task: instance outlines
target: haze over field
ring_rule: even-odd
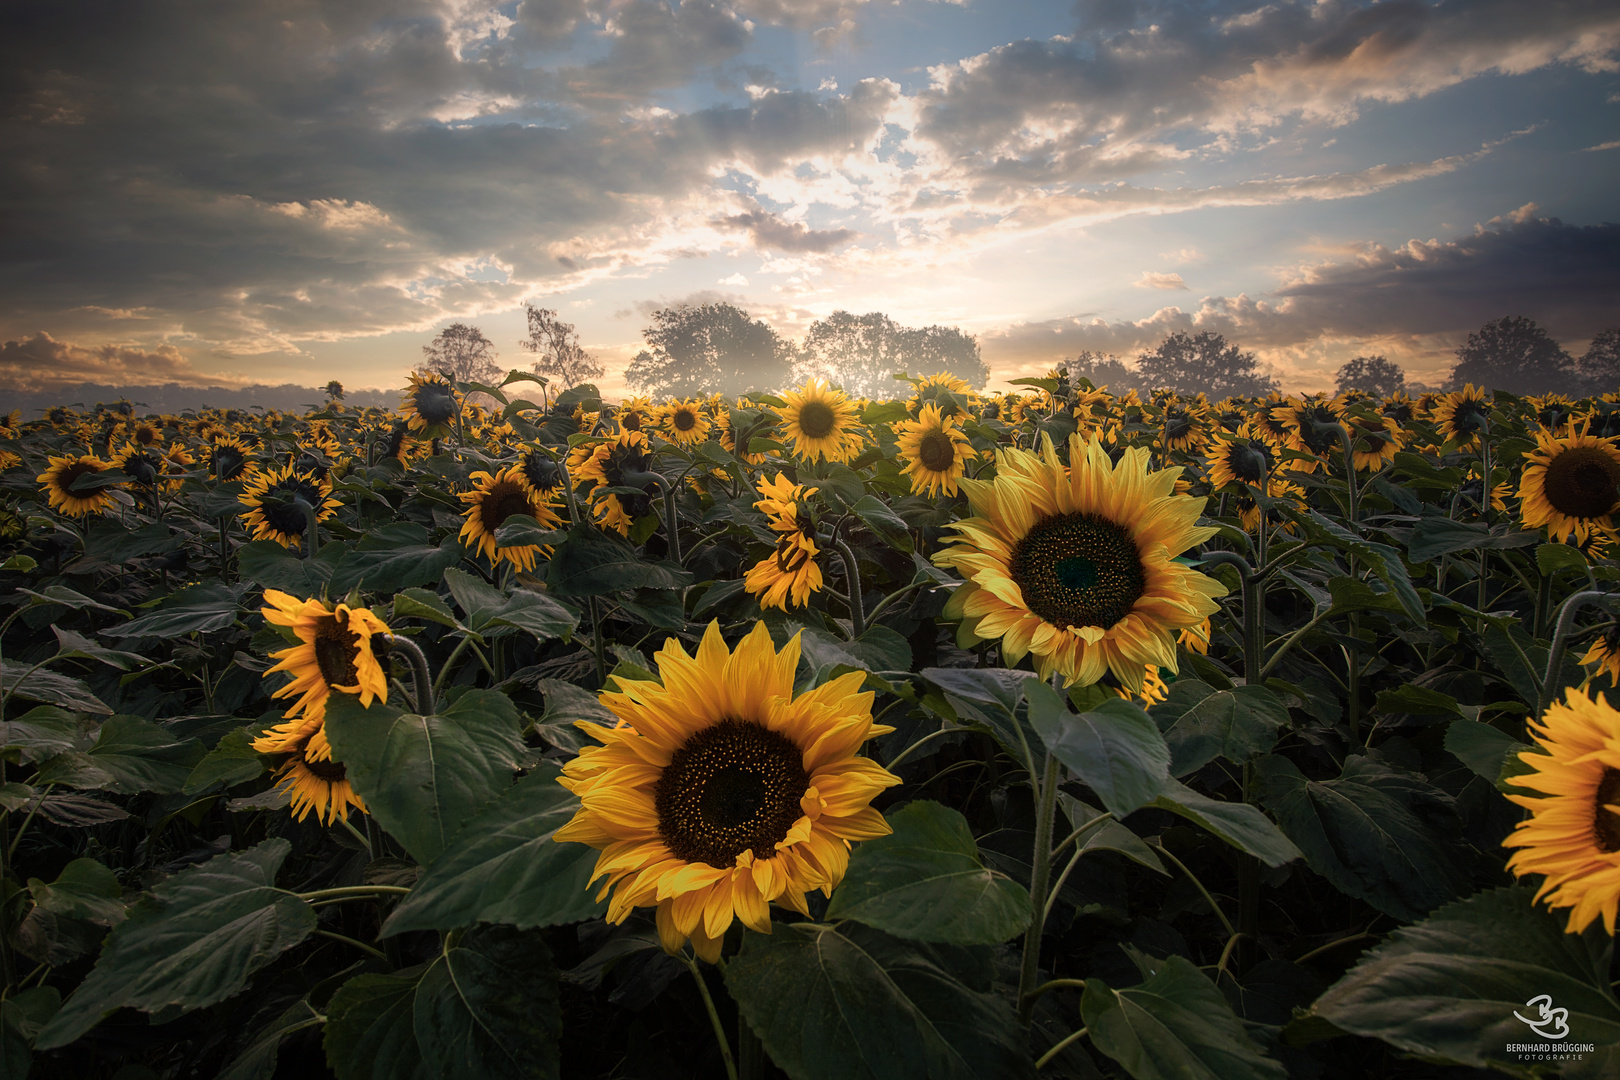
[[[979,0],[522,0],[516,3],[311,0],[203,6],[168,0],[110,6],[57,1],[8,3],[0,17],[0,296],[0,393],[37,395],[86,383],[396,387],[446,325],[473,323],[495,343],[501,367],[527,367],[525,304],[554,309],[606,371],[601,388],[615,398],[655,311],[683,304],[733,303],[793,339],[836,312],[883,312],[903,327],[951,326],[977,338],[994,387],[1088,350],[1133,359],[1175,331],[1214,330],[1249,351],[1290,391],[1332,389],[1337,368],[1354,355],[1385,355],[1418,381],[1442,382],[1469,332],[1503,315],[1533,318],[1574,355],[1620,317],[1620,8],[1610,2],[1183,2]]]

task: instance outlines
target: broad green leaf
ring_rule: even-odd
[[[0,724],[0,747],[19,749],[24,760],[38,761],[74,748],[87,723],[83,716],[51,705],[42,705],[34,708],[14,720]]]
[[[1170,752],[1155,723],[1141,707],[1123,700],[1108,701],[1083,714],[1073,714],[1057,693],[1041,679],[1028,678],[1025,685],[1030,723],[1050,753],[1070,769],[1071,773],[1094,790],[1105,807],[1119,819],[1156,800],[1169,778]]]
[[[1577,548],[1561,543],[1546,543],[1538,546],[1536,552],[1537,565],[1542,574],[1550,576],[1562,570],[1572,570],[1584,576],[1588,566],[1587,557]]]
[[[345,982],[333,995],[326,1008],[327,1021],[323,1045],[330,1065],[340,1080],[426,1080],[430,1078],[413,1030],[415,996],[421,976],[361,974]]]
[[[1450,695],[1419,685],[1408,683],[1391,690],[1379,692],[1375,700],[1376,710],[1383,712],[1425,716],[1460,716],[1461,712],[1456,699]]]
[[[115,873],[94,859],[78,858],[69,863],[52,883],[48,884],[37,878],[28,878],[28,889],[36,906],[57,916],[76,918],[111,926],[122,922],[126,913],[122,899],[123,889]]]
[[[1026,761],[1026,752],[1038,755],[1041,741],[1020,711],[1027,673],[996,668],[975,669],[963,668],[928,668],[921,672],[924,679],[945,693],[945,700],[960,723],[976,726],[992,734],[1013,760],[1022,763]]]
[[[828,920],[853,919],[905,939],[959,945],[991,945],[1013,938],[1030,924],[1030,894],[1010,878],[983,865],[969,825],[960,813],[935,801],[913,802],[887,815],[893,833],[856,846],[842,882],[834,893],[825,915]]]
[[[1302,853],[1288,837],[1256,807],[1241,802],[1228,802],[1207,797],[1173,780],[1167,783],[1150,806],[1169,811],[1197,824],[1232,846],[1251,854],[1267,865],[1275,867],[1302,857]]]
[[[252,748],[254,734],[251,728],[240,728],[228,732],[196,765],[187,777],[181,789],[185,794],[193,794],[216,784],[223,784],[227,788],[259,777],[267,770],[267,758]]]
[[[479,625],[480,630],[510,626],[524,631],[541,640],[556,638],[569,639],[579,625],[579,614],[543,593],[517,587],[497,608],[482,612],[483,620]]]
[[[77,1039],[115,1009],[128,1006],[149,1013],[173,1005],[186,1012],[221,1002],[244,988],[252,974],[301,941],[315,928],[315,913],[303,900],[274,886],[275,874],[290,850],[289,842],[274,838],[244,852],[218,856],[163,881],[129,910],[127,919],[111,932],[93,970],[41,1033],[36,1045],[40,1049],[59,1048]]]
[[[53,792],[39,799],[38,816],[57,825],[76,828],[100,824],[127,819],[131,816],[128,812],[111,803],[93,796],[63,792]]]
[[[59,585],[50,585],[38,591],[20,587],[17,591],[32,598],[31,606],[59,605],[75,609],[93,609],[119,614],[127,614],[119,609],[103,604],[72,589]]]
[[[147,792],[170,794],[181,790],[193,769],[205,755],[205,750],[196,739],[177,740],[167,729],[139,717],[115,715],[103,724],[87,754],[93,765],[111,775],[113,790],[128,794]]]
[[[1462,522],[1439,516],[1422,517],[1414,526],[1408,540],[1408,557],[1412,563],[1428,562],[1443,555],[1466,550],[1488,549],[1495,550],[1524,546],[1539,541],[1542,535],[1540,531],[1503,530],[1495,531],[1483,523]]]
[[[0,785],[0,808],[14,812],[28,805],[30,801],[36,797],[37,791],[33,786],[15,781],[10,781]]]
[[[153,662],[143,655],[104,647],[72,631],[52,625],[51,629],[58,639],[59,651],[56,658],[61,659],[75,658],[95,660],[123,671],[129,671],[149,666]]]
[[[567,535],[566,530],[554,528],[543,524],[535,518],[524,514],[515,514],[496,530],[495,540],[498,547],[531,546],[551,546],[560,543]]]
[[[404,589],[395,595],[392,602],[392,613],[394,618],[419,618],[465,632],[471,633],[456,617],[449,607],[438,594],[421,588]],[[482,641],[482,636],[474,635],[476,640]]]
[[[7,700],[24,700],[42,702],[79,712],[102,714],[110,714],[114,711],[98,698],[82,680],[53,672],[45,668],[0,660],[0,684]]]
[[[1285,1080],[1287,1073],[1280,1063],[1265,1056],[1253,1042],[1218,987],[1191,962],[1177,955],[1164,959],[1144,958],[1153,969],[1150,977],[1136,987],[1115,991],[1099,978],[1087,977],[1081,1006],[1082,1018],[1096,1048],[1119,1063],[1136,1080]]]
[[[505,594],[476,575],[451,567],[444,572],[443,581],[466,617],[468,623],[481,630],[483,622],[487,621],[487,612],[500,607],[506,600]]]
[[[566,540],[555,549],[547,569],[547,584],[556,597],[587,597],[640,588],[679,589],[692,583],[692,574],[669,563],[650,561],[635,548],[615,534],[586,523],[570,529]]]
[[[1528,1044],[1554,1052],[1569,1044],[1592,1043],[1596,1048],[1558,1066],[1562,1076],[1599,1079],[1620,1074],[1620,1004],[1608,982],[1613,942],[1598,921],[1580,935],[1566,933],[1566,915],[1535,904],[1531,887],[1508,887],[1487,891],[1441,907],[1424,921],[1397,929],[1317,1000],[1302,1025],[1317,1017],[1346,1032],[1379,1039],[1409,1054],[1525,1076],[1545,1066],[1506,1047]],[[1549,1043],[1515,1014],[1539,1021],[1544,1016],[1534,1001],[1546,995],[1553,1009],[1566,1010],[1567,1038]]]
[[[460,561],[463,552],[455,537],[447,537],[442,544],[434,545],[426,529],[412,522],[393,522],[370,530],[338,564],[329,584],[331,595],[343,595],[357,587],[373,592],[392,594],[409,587],[437,585],[446,570]]]
[[[251,1041],[220,1072],[215,1080],[274,1080],[281,1042],[289,1033],[317,1025],[321,1018],[306,999],[300,999],[267,1026],[253,1033]]]
[[[251,541],[237,550],[238,568],[242,579],[304,599],[320,596],[326,591],[337,566],[350,549],[347,543],[340,541],[327,541],[314,558],[305,559],[272,540]]]
[[[597,694],[568,682],[552,679],[542,679],[535,682],[535,687],[544,697],[544,713],[534,726],[536,731],[550,743],[576,752],[584,743],[585,735],[574,726],[577,721],[589,721],[610,726],[617,725],[618,717],[601,704]]]
[[[1179,679],[1172,684],[1165,700],[1149,709],[1152,719],[1159,727],[1171,752],[1170,774],[1183,777],[1221,756],[1240,765],[1256,754],[1267,752],[1275,745],[1279,729],[1288,723],[1288,710],[1271,690],[1263,686],[1239,686],[1222,691],[1195,680]]]
[[[851,509],[871,531],[890,547],[908,554],[914,549],[908,524],[886,504],[875,496],[867,494],[855,501]]]
[[[1078,853],[1103,850],[1113,851],[1153,871],[1168,876],[1162,861],[1152,848],[1126,826],[1111,818],[1091,826],[1078,842]],[[1095,819],[1104,812],[1060,791],[1058,795],[1058,802],[1073,829],[1077,829]]]
[[[558,990],[558,974],[544,940],[535,932],[521,932],[502,925],[469,931],[458,946],[441,955],[424,974],[414,996],[412,1018],[415,1037],[430,1075],[464,1080],[549,1080],[560,1075],[559,1051],[562,1028]]]
[[[424,865],[432,862],[455,834],[485,804],[507,789],[522,749],[520,718],[510,699],[496,690],[471,690],[441,714],[423,717],[376,703],[366,710],[351,696],[335,692],[327,704],[326,731],[336,758],[344,763],[351,783],[384,828]]]
[[[1466,719],[1456,719],[1448,726],[1444,742],[1445,749],[1459,759],[1473,772],[1494,784],[1498,781],[1504,766],[1514,754],[1531,749],[1531,746],[1485,723]]]
[[[60,1006],[60,993],[53,987],[46,985],[10,994],[0,1005],[0,1080],[26,1080],[32,1064],[31,1041]]]
[[[1301,848],[1310,867],[1341,891],[1401,920],[1417,919],[1439,905],[1466,893],[1472,886],[1454,801],[1419,775],[1398,770],[1369,755],[1353,754],[1347,759],[1341,777],[1328,781],[1310,781],[1286,758],[1268,754],[1255,765],[1261,803],[1274,814],[1285,833]]]
[[[597,903],[589,881],[599,852],[583,844],[554,842],[554,832],[573,817],[580,800],[556,781],[561,771],[557,763],[546,761],[470,819],[395,910],[384,927],[384,935],[427,929],[450,930],[486,923],[508,924],[523,929],[580,921],[605,913],[605,903]]]
[[[186,587],[168,597],[151,613],[131,620],[121,625],[100,630],[101,635],[112,637],[142,637],[175,638],[194,633],[215,631],[233,625],[238,617],[240,600],[247,586],[234,587],[218,582],[207,582]]]
[[[1012,1009],[988,985],[970,986],[961,981],[934,947],[902,941],[860,924],[777,923],[771,935],[745,934],[741,952],[727,964],[725,982],[743,1017],[761,1039],[772,1060],[797,1080],[998,1080],[1034,1076]]]

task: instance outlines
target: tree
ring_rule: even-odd
[[[638,352],[626,370],[626,379],[631,387],[654,398],[695,396],[717,392],[731,397],[775,391],[789,381],[791,347],[768,324],[751,318],[746,312],[728,303],[715,303],[695,307],[687,305],[656,311],[642,335],[651,348]]]
[[[574,325],[559,321],[556,311],[525,305],[529,337],[519,345],[537,357],[531,366],[533,372],[556,380],[564,390],[583,382],[598,379],[604,375],[604,366],[592,358],[579,344]]]
[[[1594,396],[1620,391],[1620,328],[1611,328],[1602,331],[1594,337],[1586,352],[1579,361],[1579,373],[1584,385],[1582,391],[1585,395]]]
[[[494,361],[495,355],[494,345],[478,328],[454,322],[441,331],[428,346],[423,347],[424,359],[417,369],[418,373],[438,372],[458,382],[479,382],[488,384],[498,379],[501,373]]]
[[[942,372],[959,377],[977,390],[983,387],[990,376],[976,340],[955,327],[935,326],[912,328],[900,326],[884,313],[873,312],[859,317],[841,310],[813,324],[801,344],[795,378],[820,377],[839,385],[852,396],[884,399],[904,394],[904,386],[893,377],[897,371],[921,377]]]
[[[1381,398],[1386,398],[1402,391],[1405,386],[1404,369],[1380,355],[1369,356],[1357,356],[1340,367],[1336,374],[1336,392],[1341,395],[1351,391],[1359,391]]]
[[[1260,372],[1255,355],[1227,342],[1223,335],[1207,330],[1192,334],[1182,331],[1172,332],[1155,350],[1139,355],[1138,371],[1144,385],[1150,389],[1170,389],[1183,396],[1206,393],[1213,401],[1230,396],[1243,397],[1261,396],[1278,389],[1276,380]]]
[[[1131,389],[1144,390],[1139,372],[1129,367],[1116,356],[1111,354],[1107,355],[1085,350],[1072,360],[1063,360],[1060,365],[1067,368],[1071,380],[1087,379],[1097,388],[1107,387],[1111,393],[1123,395]]]
[[[1534,394],[1580,392],[1580,380],[1574,359],[1533,320],[1519,315],[1495,320],[1470,333],[1465,344],[1456,350],[1458,362],[1452,371],[1450,380],[1454,387],[1470,384],[1486,389],[1498,389],[1518,394]]]

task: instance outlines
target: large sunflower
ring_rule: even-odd
[[[299,472],[292,463],[278,469],[274,468],[252,477],[238,500],[250,509],[243,514],[245,527],[251,531],[254,540],[271,539],[288,548],[295,547],[303,538],[308,525],[302,503],[316,510],[317,524],[333,517],[340,502],[331,497],[332,485],[330,480]]]
[[[1001,637],[1003,664],[1011,666],[1030,653],[1043,679],[1058,671],[1070,684],[1094,684],[1110,670],[1122,685],[1140,692],[1146,664],[1177,672],[1176,636],[1182,629],[1200,623],[1219,608],[1213,598],[1226,593],[1220,582],[1173,561],[1174,557],[1215,534],[1216,529],[1194,525],[1206,500],[1172,494],[1180,468],[1150,472],[1147,449],[1125,449],[1116,467],[1098,439],[1069,441],[1070,467],[1064,468],[1049,438],[1043,435],[1040,454],[1015,449],[1000,451],[994,481],[961,481],[976,516],[952,525],[960,534],[933,561],[959,570],[968,578],[946,604],[946,617],[963,619],[958,637],[964,645]]]
[[[695,400],[690,401],[674,400],[659,410],[660,432],[669,440],[679,445],[694,445],[704,442],[708,437],[711,423],[702,402]]]
[[[1537,448],[1527,454],[1519,488],[1523,524],[1531,529],[1546,526],[1552,539],[1562,542],[1572,535],[1582,543],[1594,532],[1610,533],[1615,527],[1611,516],[1620,504],[1620,451],[1611,440],[1587,434],[1584,429],[1559,439],[1544,430],[1536,431]]]
[[[1358,470],[1378,471],[1391,462],[1404,445],[1404,439],[1400,425],[1394,418],[1386,415],[1372,415],[1348,412],[1343,419],[1351,436],[1353,465]]]
[[[1564,703],[1554,702],[1538,720],[1531,721],[1530,732],[1540,751],[1524,751],[1517,757],[1533,771],[1509,778],[1506,782],[1542,795],[1508,795],[1509,799],[1532,812],[1502,844],[1515,850],[1507,864],[1514,875],[1545,874],[1535,899],[1548,898],[1550,907],[1571,908],[1566,930],[1578,934],[1600,915],[1609,934],[1614,935],[1620,895],[1620,713],[1606,703],[1571,688]]]
[[[894,424],[900,457],[908,461],[903,473],[911,477],[912,494],[937,495],[941,489],[954,496],[958,491],[958,480],[963,476],[965,461],[979,457],[958,425],[958,416],[945,414],[934,404],[923,404],[916,420],[902,420]]]
[[[409,430],[423,438],[441,438],[450,434],[452,423],[460,414],[463,403],[462,395],[439,373],[429,372],[413,374],[403,397],[400,411],[407,418]]]
[[[533,570],[536,558],[544,549],[539,545],[496,546],[495,532],[504,524],[516,516],[528,516],[545,528],[554,529],[560,524],[560,518],[545,498],[537,493],[525,480],[521,464],[509,466],[494,474],[484,471],[473,472],[470,477],[475,485],[473,490],[460,494],[459,498],[468,505],[464,513],[466,520],[460,532],[460,540],[489,558],[493,566],[505,561],[524,573]]]
[[[811,379],[797,390],[785,392],[782,396],[787,405],[777,410],[784,422],[785,436],[792,441],[795,455],[806,461],[821,459],[836,462],[846,462],[857,456],[863,444],[862,430],[857,422],[857,410],[842,391],[826,387],[820,380]]]
[[[757,624],[732,654],[712,621],[694,658],[672,637],[656,655],[661,682],[618,679],[618,691],[601,693],[600,700],[621,719],[615,728],[582,721],[576,725],[606,745],[586,748],[564,767],[561,784],[580,795],[581,807],[554,838],[585,843],[601,851],[592,878],[605,877],[599,896],[612,895],[607,919],[621,923],[635,906],[657,906],[657,928],[666,951],[677,953],[690,941],[699,957],[718,961],[724,934],[735,918],[754,931],[770,933],[772,901],[808,915],[805,893],[820,887],[829,896],[845,874],[851,842],[888,834],[890,827],[869,801],[899,779],[856,753],[864,740],[894,729],[873,723],[870,692],[859,691],[866,673],[855,671],[794,697],[793,686],[801,648],[797,635],[777,654],[764,624]]]
[[[375,636],[389,634],[388,626],[367,608],[337,604],[334,609],[317,599],[302,600],[274,589],[265,589],[263,615],[268,623],[291,628],[301,643],[270,655],[281,662],[265,672],[265,676],[284,671],[292,676],[292,681],[270,695],[275,700],[299,695],[283,716],[301,717],[303,723],[323,722],[325,705],[333,689],[356,695],[368,709],[374,700],[388,701],[388,681],[377,655]]]
[[[1262,488],[1274,468],[1275,458],[1271,445],[1264,439],[1252,437],[1248,425],[1238,428],[1238,436],[1220,439],[1209,456],[1210,482],[1213,489],[1217,491],[1230,485],[1237,485],[1246,491],[1246,484]]]
[[[77,456],[49,456],[47,470],[36,477],[36,481],[44,486],[50,507],[69,516],[81,517],[110,510],[117,505],[108,487],[79,491],[72,490],[73,484],[83,476],[106,471],[110,468],[108,463],[95,456],[89,454]]]
[[[811,593],[821,590],[824,577],[817,560],[821,551],[816,543],[815,520],[801,502],[819,489],[794,485],[784,476],[759,480],[757,486],[762,496],[754,505],[767,515],[771,529],[781,535],[776,550],[749,570],[745,576],[745,591],[758,597],[761,608],[781,608],[805,605]]]
[[[568,468],[574,487],[588,493],[599,487],[643,486],[652,463],[650,439],[643,431],[621,431],[616,437],[596,444],[582,444],[569,451]],[[615,530],[626,537],[635,519],[651,512],[651,497],[610,493],[592,499],[591,512],[600,528]]]

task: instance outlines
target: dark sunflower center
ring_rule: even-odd
[[[1608,514],[1620,499],[1620,463],[1602,448],[1595,446],[1578,446],[1559,453],[1547,464],[1544,480],[1544,488],[1548,502],[1562,514],[1582,518],[1596,518]]]
[[[286,535],[302,535],[307,527],[305,505],[318,508],[323,500],[319,491],[314,485],[301,479],[281,481],[268,492],[262,501],[263,514],[266,521],[277,531]]]
[[[1269,469],[1270,457],[1266,450],[1253,443],[1235,446],[1228,454],[1228,466],[1235,477],[1246,483],[1259,483],[1263,481]]]
[[[1194,420],[1192,416],[1178,411],[1172,411],[1166,415],[1165,424],[1165,432],[1167,439],[1176,440],[1187,438],[1192,432],[1194,425]]]
[[[59,476],[58,485],[62,491],[71,493],[74,484],[80,477],[102,471],[99,467],[91,463],[77,462],[67,467]]]
[[[1135,543],[1125,529],[1101,516],[1073,513],[1049,517],[1037,523],[1014,548],[1010,562],[1010,575],[1019,586],[1030,610],[1052,625],[1065,628],[1089,626],[1109,628],[1127,615],[1145,590],[1145,575]]]
[[[1483,429],[1488,415],[1487,409],[1482,401],[1467,399],[1457,405],[1452,416],[1450,428],[1452,436],[1471,434]]]
[[[346,780],[346,768],[342,763],[330,760],[312,760],[305,756],[303,763],[305,769],[319,779],[331,784]]]
[[[344,625],[339,624],[338,619],[336,615],[320,620],[313,646],[317,664],[323,679],[328,686],[358,686],[359,679],[356,663],[360,651],[356,641],[358,635]]]
[[[837,417],[830,405],[820,401],[812,401],[807,403],[800,409],[798,421],[801,432],[808,438],[815,439],[824,438],[832,434],[836,427]]]
[[[146,427],[141,427],[136,429],[135,436],[135,441],[143,445],[148,446],[153,445],[157,440],[157,433],[153,429]]]
[[[157,477],[160,462],[149,453],[140,452],[129,455],[124,464],[124,469],[137,483],[147,486],[154,484]]]
[[[936,472],[948,471],[955,463],[955,447],[951,438],[942,431],[932,431],[922,437],[919,444],[918,457],[925,469]]]
[[[640,431],[642,421],[641,416],[638,412],[630,411],[621,415],[620,420],[620,425],[623,430]]]
[[[245,464],[244,454],[232,447],[216,447],[213,452],[212,459],[213,472],[216,478],[222,481],[235,480],[242,471]]]
[[[729,869],[742,852],[751,850],[756,858],[773,857],[776,846],[802,814],[800,801],[809,784],[799,747],[785,736],[754,723],[726,720],[694,734],[673,756],[654,789],[659,832],[675,858]]]
[[[694,430],[697,422],[695,414],[691,411],[682,409],[675,412],[673,422],[676,430],[684,432]]]
[[[1599,849],[1606,854],[1620,851],[1620,814],[1606,807],[1620,805],[1620,769],[1606,768],[1598,786],[1594,808],[1594,838]]]
[[[514,515],[533,516],[533,507],[527,494],[516,481],[503,480],[492,487],[480,500],[480,516],[484,528],[492,533]]]
[[[435,383],[427,383],[418,387],[415,396],[415,409],[428,424],[446,424],[456,415],[456,404],[454,393],[449,387]]]

